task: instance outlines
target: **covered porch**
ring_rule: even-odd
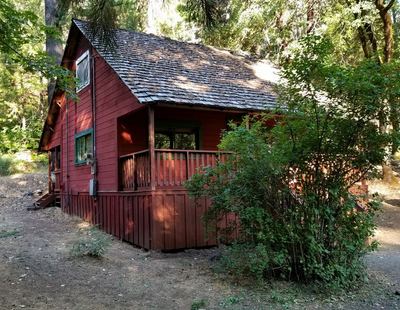
[[[228,128],[228,123],[233,120],[240,120],[242,113],[201,109],[158,106],[150,106],[141,110],[118,119],[118,167],[119,191],[166,190],[182,190],[186,181],[202,167],[215,166],[218,162],[225,161],[230,153],[218,151],[218,146],[223,131]]]

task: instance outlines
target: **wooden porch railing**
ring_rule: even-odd
[[[149,150],[142,151],[126,155],[120,157],[120,177],[122,190],[135,190],[139,188],[144,188],[149,187],[151,183],[150,172],[150,167]]]
[[[198,168],[209,166],[215,166],[218,162],[226,160],[230,153],[217,151],[189,150],[155,149],[155,178],[154,183],[157,188],[171,188],[183,186],[185,181],[197,172]],[[120,172],[121,186],[123,190],[134,190],[148,188],[151,186],[150,168],[150,158],[148,149],[143,151],[126,155],[120,157]]]

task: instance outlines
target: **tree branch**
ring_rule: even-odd
[[[386,6],[385,8],[384,6],[384,11],[385,13],[389,11],[393,6],[396,1],[397,0],[391,0]]]

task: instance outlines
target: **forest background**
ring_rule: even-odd
[[[2,0],[0,7],[0,154],[11,154],[23,150],[36,150],[48,106],[48,81],[65,73],[53,66],[59,62],[72,17],[92,20],[107,27],[112,26],[153,33],[179,40],[201,43],[240,52],[267,59],[278,66],[290,62],[293,51],[298,48],[300,40],[310,34],[325,36],[333,43],[333,58],[336,63],[346,67],[356,66],[367,58],[375,59],[380,66],[397,63],[398,54],[397,50],[400,25],[398,18],[400,7],[396,0],[255,0],[251,1],[227,0],[89,0],[82,1],[67,0]],[[397,130],[398,126],[398,105],[393,101],[386,124]],[[397,147],[395,140],[393,154]]]

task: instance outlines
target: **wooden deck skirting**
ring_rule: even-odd
[[[154,191],[147,190],[132,192],[99,192],[95,199],[86,193],[68,195],[63,192],[61,202],[62,210],[71,215],[76,215],[119,239],[147,249],[160,250],[170,250],[190,248],[198,248],[218,245],[215,230],[206,232],[202,216],[210,204],[208,199],[202,198],[198,201],[189,198],[186,190],[158,190]],[[217,225],[221,228],[227,227],[230,221],[235,221],[235,216],[225,218]]]

